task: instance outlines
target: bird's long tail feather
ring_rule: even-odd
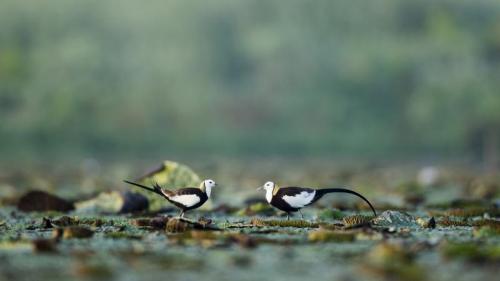
[[[374,208],[370,202],[362,195],[352,190],[347,189],[343,188],[328,188],[324,189],[317,189],[316,192],[316,197],[314,201],[318,200],[319,199],[324,195],[328,193],[348,193],[357,196],[362,199],[369,205],[375,216],[377,216],[376,212]]]
[[[142,188],[151,192],[153,192],[157,194],[161,195],[161,196],[166,198],[166,196],[162,191],[161,187],[157,184],[154,184],[153,187],[149,187],[141,184],[126,180],[124,180],[124,182],[138,187]]]

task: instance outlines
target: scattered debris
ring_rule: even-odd
[[[44,220],[48,220],[51,226],[59,227],[63,227],[70,226],[78,224],[77,219],[67,216],[61,216],[60,218],[56,219],[50,219],[44,218]]]
[[[89,238],[93,236],[94,232],[88,228],[87,227],[79,226],[69,226],[71,227],[57,228],[53,231],[53,236],[56,240],[61,238],[65,239],[80,238]]]
[[[172,218],[167,221],[166,226],[165,228],[167,232],[175,233],[184,232],[188,230],[194,230],[192,229],[203,230],[220,230],[220,229],[213,225],[209,224],[204,224],[184,219],[183,219]]]
[[[341,211],[337,209],[334,209],[326,208],[318,212],[318,218],[323,220],[328,219],[339,220],[344,218],[345,216],[345,214]]]
[[[500,210],[499,208],[479,207],[469,207],[471,208],[457,209],[453,209],[446,212],[445,211],[445,215],[449,216],[466,217],[470,217],[483,216],[487,214],[487,215],[495,217],[500,216]]]
[[[434,229],[436,226],[436,222],[434,218],[434,217],[429,218],[431,219],[417,218],[416,222],[422,227],[425,228],[429,228]]]
[[[171,217],[157,217],[153,218],[141,218],[133,219],[131,222],[132,225],[139,227],[148,227],[156,229],[165,229],[166,225],[168,221]]]

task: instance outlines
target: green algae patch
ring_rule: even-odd
[[[436,226],[436,221],[434,217],[428,218],[420,218],[420,217],[416,219],[417,224],[418,224],[423,228],[427,228],[434,229]]]
[[[113,239],[123,239],[138,240],[142,239],[142,236],[125,232],[108,232],[104,234],[105,239],[106,238]]]
[[[468,207],[470,208],[457,209],[453,209],[445,211],[444,214],[446,216],[466,217],[471,217],[482,216],[485,214],[487,214],[491,216],[500,216],[500,209],[496,208],[482,207]]]
[[[374,218],[370,216],[358,215],[354,215],[352,216],[347,216],[342,219],[344,226],[348,228],[351,228],[363,226],[370,226],[371,224],[371,220]]]
[[[257,227],[285,227],[306,228],[315,228],[319,227],[319,223],[306,221],[307,220],[265,220],[257,218],[255,218],[251,220],[250,224]]]
[[[355,239],[355,233],[348,232],[334,231],[322,229],[318,230],[316,230],[309,233],[308,236],[308,241],[316,243],[321,242],[353,242]]]
[[[341,211],[337,209],[323,209],[319,211],[318,211],[317,215],[319,219],[324,220],[331,220],[331,219],[335,220],[339,220],[343,219],[346,215]]]
[[[496,244],[481,244],[474,242],[466,242],[462,243],[452,242],[446,242],[441,248],[441,253],[444,258],[449,259],[462,259],[471,262],[500,262],[500,245]]]
[[[500,228],[500,221],[491,219],[480,219],[482,220],[474,221],[473,224],[475,226],[490,226],[494,228]]]
[[[485,226],[475,227],[473,233],[474,237],[479,238],[483,238],[496,237],[500,236],[500,227],[496,226],[484,225]]]
[[[400,244],[381,243],[371,249],[367,256],[366,261],[359,268],[368,275],[372,275],[390,280],[408,280],[415,281],[426,280],[426,270],[414,262],[415,254],[402,245]]]
[[[445,227],[455,227],[459,226],[462,227],[468,226],[469,228],[473,224],[466,219],[453,219],[449,217],[445,217],[437,221],[437,225]]]
[[[271,215],[275,213],[275,209],[270,205],[267,203],[262,202],[258,202],[241,209],[235,213],[238,216],[244,216],[265,215]]]
[[[154,218],[137,218],[130,221],[131,225],[141,228],[163,229],[164,229],[170,217],[156,217]]]
[[[221,230],[213,224],[212,225],[210,220],[206,222],[200,219],[197,223],[197,221],[192,221],[185,219],[169,218],[167,222],[166,221],[165,229],[167,232],[174,233],[184,232],[190,230],[194,230],[192,229],[199,230],[216,231]]]

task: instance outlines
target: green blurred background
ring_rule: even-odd
[[[61,159],[131,159],[234,156],[337,157],[367,159],[459,160],[493,169],[497,166],[500,142],[500,2],[492,0],[466,1],[156,1],[19,1],[1,0],[0,6],[0,162],[54,161]]]

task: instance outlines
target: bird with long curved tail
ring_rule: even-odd
[[[375,210],[371,203],[362,195],[352,190],[341,188],[333,188],[317,189],[302,187],[279,187],[273,181],[269,181],[257,189],[259,190],[264,189],[266,192],[266,200],[273,206],[287,213],[287,219],[289,220],[291,212],[299,212],[302,218],[304,218],[300,209],[304,207],[312,204],[322,198],[325,194],[332,193],[347,193],[352,194],[361,198],[369,205],[375,216],[377,215]]]
[[[201,185],[197,188],[193,187],[188,187],[182,188],[175,190],[169,190],[161,188],[158,184],[154,184],[152,188],[141,184],[125,180],[124,182],[144,189],[157,194],[163,197],[171,203],[177,207],[181,209],[180,218],[184,218],[184,213],[189,210],[195,209],[203,205],[210,197],[212,189],[217,185],[214,180],[210,179],[206,179],[199,184]]]

